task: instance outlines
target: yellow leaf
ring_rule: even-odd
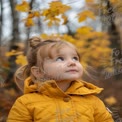
[[[78,14],[79,20],[78,18],[79,22],[81,22],[87,19],[88,17],[92,19],[95,19],[95,17],[94,13],[88,10],[86,10]]]
[[[17,51],[13,50],[11,51],[6,53],[5,56],[9,57],[16,54],[14,53]]]
[[[27,64],[26,56],[22,55],[18,55],[15,62],[17,63],[15,64],[23,65]]]
[[[94,0],[86,0],[86,2],[94,2]]]
[[[87,18],[87,17],[82,15],[82,16],[79,17],[78,21],[81,22],[85,21]]]
[[[25,22],[25,26],[29,27],[34,25],[34,22],[32,18],[28,18],[24,20]]]
[[[65,13],[66,11],[70,9],[70,7],[61,3],[62,2],[56,1],[54,1],[50,3],[50,8],[43,11],[41,15],[44,16],[45,16],[44,22],[45,21],[49,20],[48,25],[48,26],[52,26],[52,25],[54,21],[56,25],[58,25],[60,24],[59,21],[60,23],[60,19],[56,17],[58,16]],[[64,20],[65,23],[67,21],[65,16],[62,17]]]
[[[47,16],[48,13],[49,15],[49,10],[47,9],[42,12],[42,16]]]
[[[49,21],[48,24],[49,27],[52,26],[53,22],[52,24],[52,21]]]
[[[23,12],[28,12],[30,9],[29,3],[25,1],[24,1],[20,4],[16,5],[15,9],[18,11]]]
[[[12,50],[12,51],[5,53],[5,56],[10,57],[10,56],[19,55],[23,53],[24,52],[17,52],[16,50]]]
[[[83,26],[83,27],[77,29],[77,33],[83,34],[87,34],[91,32],[93,29],[92,28],[87,26]]]
[[[107,98],[106,97],[105,101],[107,104],[112,105],[117,103],[117,101],[115,97],[112,96]]]
[[[33,12],[31,12],[29,13],[27,18],[33,18],[35,16]]]
[[[109,1],[113,4],[118,2],[118,0],[111,0]]]
[[[55,12],[55,10],[59,10],[61,14],[62,13],[63,13],[70,9],[71,9],[71,7],[64,4],[61,3],[63,2],[58,1],[54,1],[50,3],[50,8],[52,8]]]
[[[67,22],[67,17],[64,15],[62,15],[63,20],[64,20],[63,24],[66,24]]]
[[[35,11],[33,12],[35,17],[40,17],[40,15],[41,15],[39,11]]]
[[[44,33],[43,33],[39,36],[42,36],[40,37],[44,39],[48,38],[48,35]]]

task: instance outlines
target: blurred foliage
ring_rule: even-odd
[[[111,53],[112,51],[110,47],[110,43],[108,34],[104,32],[96,32],[92,27],[88,26],[82,26],[76,30],[76,32],[73,36],[65,34],[64,35],[54,34],[51,35],[41,34],[41,38],[47,39],[48,38],[60,38],[70,42],[74,44],[78,49],[81,55],[82,59],[81,63],[88,64],[96,68],[100,68],[103,67],[104,64],[101,63],[101,56],[103,56],[105,58],[110,59]],[[29,12],[28,17],[24,20],[26,20],[25,25],[26,26],[28,27],[33,26],[35,25],[34,20],[35,17],[41,18],[39,17],[44,17],[44,22],[47,22],[47,25],[50,26],[62,24],[65,24],[67,20],[67,18],[65,14],[69,9],[73,9],[69,6],[64,4],[59,1],[53,1],[49,3],[49,7],[48,9],[38,10],[39,11],[30,10],[28,4],[29,6],[29,2],[27,5],[27,2],[23,0],[21,4],[17,5],[16,6],[16,10],[20,12]],[[93,11],[84,9],[83,11],[77,14],[78,21],[81,22],[88,20],[86,19],[88,18],[95,19],[95,14]],[[93,3],[95,4],[93,0],[86,0],[86,4]],[[24,8],[25,7],[29,10],[27,11],[23,10],[26,8]],[[108,65],[110,63],[109,60],[106,64]],[[62,19],[64,21],[61,23]],[[84,63],[85,61],[86,63]]]
[[[49,35],[45,34],[41,34],[40,37],[43,39],[55,39],[60,40],[60,39],[68,41],[72,43],[77,47],[79,52],[81,56],[81,63],[85,66],[87,64],[97,69],[103,68],[107,67],[107,71],[111,71],[111,69],[108,69],[113,66],[111,63],[111,56],[112,50],[110,47],[111,42],[109,40],[109,35],[105,32],[99,32],[95,31],[92,27],[88,26],[83,26],[79,28],[78,27],[75,34],[74,35],[62,34],[64,35],[58,34],[53,34]],[[11,71],[10,67],[10,63],[14,63],[18,66],[27,64],[26,57],[24,54],[24,50],[12,50],[3,55],[0,55],[1,62],[0,63],[0,83],[1,87],[0,91],[0,110],[1,108],[0,115],[0,122],[2,122],[6,121],[6,117],[10,109],[16,98],[22,94],[15,86],[13,89],[13,79],[12,77],[12,82],[6,83],[5,80],[9,71]],[[28,13],[26,18],[22,20],[24,22],[26,27],[31,27],[36,25],[35,21],[35,18],[39,18],[44,17],[44,21],[49,27],[55,25],[57,26],[61,24],[66,24],[67,22],[67,17],[65,14],[68,10],[72,9],[70,6],[66,5],[61,2],[57,1],[53,1],[49,3],[49,7],[50,8],[39,11],[41,10],[31,10],[30,4],[26,0],[22,0],[21,4],[16,5],[15,9],[20,12],[23,12]],[[81,12],[77,14],[78,22],[83,22],[87,20],[89,18],[95,20],[97,13],[97,12],[100,8],[100,6],[96,3],[94,3],[94,0],[86,0],[87,7],[92,8],[91,10],[87,10],[85,9]],[[112,96],[105,99],[105,100],[110,106],[118,102],[116,98]],[[113,5],[120,5],[115,1],[117,0],[110,0]],[[10,57],[14,56],[14,58],[13,62],[9,62],[7,59],[12,58]],[[3,48],[2,52],[6,52]],[[119,88],[119,85],[114,87]],[[117,10],[121,11],[120,10],[119,7]],[[106,9],[102,7],[101,9]],[[3,89],[6,88],[6,90]],[[119,0],[118,1],[121,3]]]

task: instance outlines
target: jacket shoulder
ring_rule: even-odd
[[[36,93],[27,93],[29,94],[25,94],[19,97],[16,101],[18,101],[24,104],[25,105],[36,102],[41,101],[42,97],[40,94]]]

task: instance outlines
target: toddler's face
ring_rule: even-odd
[[[58,51],[59,52],[54,51],[53,54],[53,58],[47,58],[44,60],[44,64],[43,66],[46,79],[47,78],[51,80],[52,79],[56,80],[57,81],[62,81],[66,80],[67,81],[71,81],[76,80],[81,78],[83,71],[82,65],[80,64],[79,59],[79,58],[76,51],[70,47],[69,46],[65,46]]]

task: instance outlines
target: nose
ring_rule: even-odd
[[[68,66],[76,66],[76,65],[75,61],[74,61],[70,59],[69,61],[68,59]]]

